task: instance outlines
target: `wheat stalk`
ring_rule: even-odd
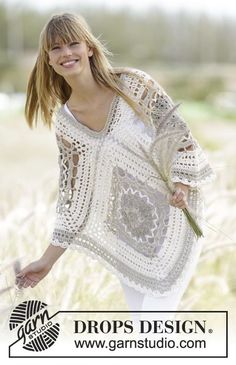
[[[181,104],[177,104],[168,111],[160,121],[156,128],[156,132],[157,136],[151,146],[148,153],[140,143],[140,147],[148,160],[154,168],[158,173],[161,179],[164,183],[169,193],[174,194],[174,185],[171,180],[170,175],[171,167],[174,155],[178,151],[180,147],[183,147],[183,138],[187,132],[180,126],[176,127],[168,130],[167,123],[168,119],[172,116],[174,111]],[[203,237],[203,232],[190,212],[187,207],[182,210],[186,217],[191,227],[198,238]],[[151,177],[158,178],[152,175],[151,174],[150,178]],[[155,154],[157,158],[154,157]],[[152,112],[155,114],[155,111]]]

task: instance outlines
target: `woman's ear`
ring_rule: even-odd
[[[88,55],[90,58],[93,54],[93,48],[92,47],[88,47]]]

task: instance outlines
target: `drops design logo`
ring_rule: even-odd
[[[9,326],[10,330],[17,330],[17,334],[18,340],[23,340],[23,348],[27,350],[37,352],[46,350],[54,344],[59,334],[60,326],[58,323],[53,323],[50,317],[46,308],[48,305],[40,301],[31,300],[29,301],[25,301],[16,306],[14,310],[12,311],[9,322]]]

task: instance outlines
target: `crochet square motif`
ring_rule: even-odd
[[[113,170],[112,181],[108,205],[108,214],[105,224],[110,230],[116,233],[118,239],[126,242],[134,248],[134,250],[139,252],[146,256],[151,257],[156,256],[161,248],[164,242],[167,230],[167,226],[169,221],[169,206],[166,198],[163,194],[149,186],[136,177],[132,175],[120,167],[116,166]]]

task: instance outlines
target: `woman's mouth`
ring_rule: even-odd
[[[62,66],[68,68],[73,67],[75,63],[76,63],[80,60],[77,59],[72,60],[66,61],[61,63]]]

